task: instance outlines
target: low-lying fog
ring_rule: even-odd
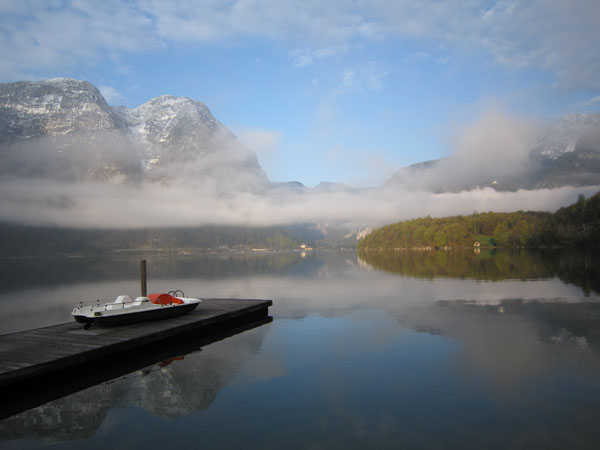
[[[460,180],[463,184],[484,178],[493,179],[521,173],[527,169],[530,160],[528,154],[535,144],[536,128],[535,123],[494,111],[483,113],[475,123],[456,132],[452,141],[453,155],[428,170],[406,177],[399,183],[389,183],[382,187],[356,189],[333,186],[327,189],[305,189],[289,184],[260,186],[260,182],[253,183],[251,176],[230,168],[227,159],[236,152],[222,152],[227,155],[223,161],[214,153],[195,163],[172,167],[172,175],[160,180],[61,181],[55,177],[35,178],[11,175],[0,176],[0,221],[27,224],[103,228],[164,227],[215,224],[262,226],[301,223],[334,223],[347,226],[379,225],[428,215],[435,217],[486,211],[544,210],[553,211],[576,200],[579,193],[589,196],[599,190],[597,186],[499,192],[491,188],[477,188],[463,192],[431,193],[427,188],[439,180]]]

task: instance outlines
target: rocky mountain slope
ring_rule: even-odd
[[[434,192],[453,192],[487,186],[502,191],[521,189],[553,188],[567,185],[578,186],[600,185],[600,114],[584,114],[574,113],[565,116],[542,130],[535,146],[530,152],[524,164],[509,171],[494,173],[493,168],[487,167],[483,170],[475,166],[470,166],[470,161],[452,157],[415,164],[401,169],[385,182],[385,186],[389,188],[401,187],[408,189],[428,190]]]
[[[97,88],[87,82],[70,79],[59,78],[37,82],[23,82],[0,84],[0,174],[49,178],[64,180],[109,180],[117,178],[134,179],[146,178],[164,180],[187,176],[199,179],[206,177],[231,180],[231,174],[236,172],[240,187],[255,188],[269,182],[253,153],[241,145],[229,130],[213,117],[209,109],[200,102],[183,97],[163,96],[151,100],[135,109],[109,106]]]
[[[0,83],[0,175],[73,181],[146,180],[168,182],[207,183],[219,193],[234,191],[268,193],[273,196],[301,195],[307,193],[355,192],[350,188],[339,184],[324,183],[311,190],[298,183],[270,183],[253,152],[244,147],[226,127],[217,120],[203,103],[187,98],[164,95],[153,99],[134,109],[109,106],[97,88],[85,81],[59,78],[36,82]],[[449,158],[416,164],[400,170],[385,183],[384,188],[416,189],[437,192],[457,191],[487,186],[502,190],[549,188],[570,185],[580,186],[600,184],[600,114],[586,114],[572,113],[542,130],[536,145],[530,152],[529,161],[518,170],[495,174],[493,170],[482,171],[470,167],[470,162]]]
[[[577,142],[591,129],[600,125],[600,114],[593,114],[571,113],[558,119],[557,121],[543,129],[536,146],[531,152],[532,156],[545,158],[554,160],[567,153],[572,152],[576,149]]]

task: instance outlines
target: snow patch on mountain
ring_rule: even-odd
[[[200,102],[189,98],[164,95],[153,99],[136,108],[130,109],[124,106],[110,107],[98,89],[88,82],[65,78],[57,78],[44,81],[0,84],[0,145],[3,149],[4,161],[0,161],[0,172],[14,172],[20,175],[56,178],[106,180],[116,177],[147,176],[151,180],[172,180],[186,176],[190,179],[213,179],[223,189],[233,180],[239,187],[252,185],[256,187],[269,182],[255,155],[243,146],[229,130],[214,118],[207,106]]]
[[[600,125],[600,114],[571,113],[564,116],[543,130],[536,146],[531,153],[534,156],[552,159],[556,159],[562,154],[574,151],[578,140],[592,127]]]

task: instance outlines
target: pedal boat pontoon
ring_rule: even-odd
[[[75,320],[80,323],[104,325],[117,325],[128,324],[145,321],[158,320],[187,314],[196,308],[202,299],[185,297],[182,291],[171,291],[167,293],[152,293],[145,297],[137,297],[134,301],[129,295],[120,295],[113,302],[103,303],[99,300],[92,302],[80,302],[74,309],[72,313]]]

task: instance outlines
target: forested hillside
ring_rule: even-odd
[[[508,213],[497,213],[493,212],[477,213],[467,216],[457,216],[442,218],[433,218],[429,217],[400,222],[378,228],[360,241],[358,248],[363,251],[374,250],[413,249],[472,247],[478,243],[483,247],[490,246],[508,247],[521,246],[549,246],[553,245],[574,246],[600,246],[600,192],[588,199],[580,195],[577,202],[554,213],[523,211]]]

